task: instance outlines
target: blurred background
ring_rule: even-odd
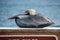
[[[60,26],[60,0],[0,0],[0,27],[4,27],[5,29],[5,27],[14,28],[19,28],[16,24],[13,18],[13,20],[7,20],[7,18],[8,18],[15,15],[25,11],[28,9],[32,8],[36,10],[38,11],[36,12],[38,12],[46,16],[47,16],[55,22],[55,24],[48,27],[52,27],[59,28]]]

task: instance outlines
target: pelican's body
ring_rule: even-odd
[[[40,14],[39,16],[38,14],[34,16],[29,16],[21,18],[20,17],[16,17],[15,20],[16,24],[20,27],[25,28],[39,28],[37,27],[41,28],[51,25],[53,22],[46,17]]]
[[[41,14],[36,13],[38,14],[36,14],[34,10],[29,10],[29,12],[26,12],[26,16],[21,17],[17,17],[16,15],[15,20],[15,21],[18,26],[22,28],[42,28],[50,25],[54,23],[47,17]],[[29,14],[28,15],[28,13],[29,13]]]

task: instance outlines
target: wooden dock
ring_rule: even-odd
[[[59,38],[57,39],[60,40],[60,30],[56,29],[58,30],[52,29],[44,29],[36,30],[38,29],[34,30],[32,30],[28,29],[30,30],[26,29],[22,30],[18,29],[0,29],[0,35],[55,35]]]

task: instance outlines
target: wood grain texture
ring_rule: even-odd
[[[32,30],[28,29],[30,30],[26,29],[22,30],[18,29],[0,29],[0,35],[55,35],[59,38],[57,39],[60,40],[60,30],[50,29],[44,29],[36,30],[38,29],[34,30]]]

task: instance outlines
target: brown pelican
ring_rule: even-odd
[[[21,13],[15,16],[8,18],[9,19],[15,19],[16,24],[20,27],[23,28],[42,28],[50,25],[54,23],[47,17],[41,14],[36,12],[36,10],[32,9],[30,9],[26,11],[21,14]],[[19,18],[19,16],[20,16],[20,17]],[[21,17],[22,16],[24,17]]]

